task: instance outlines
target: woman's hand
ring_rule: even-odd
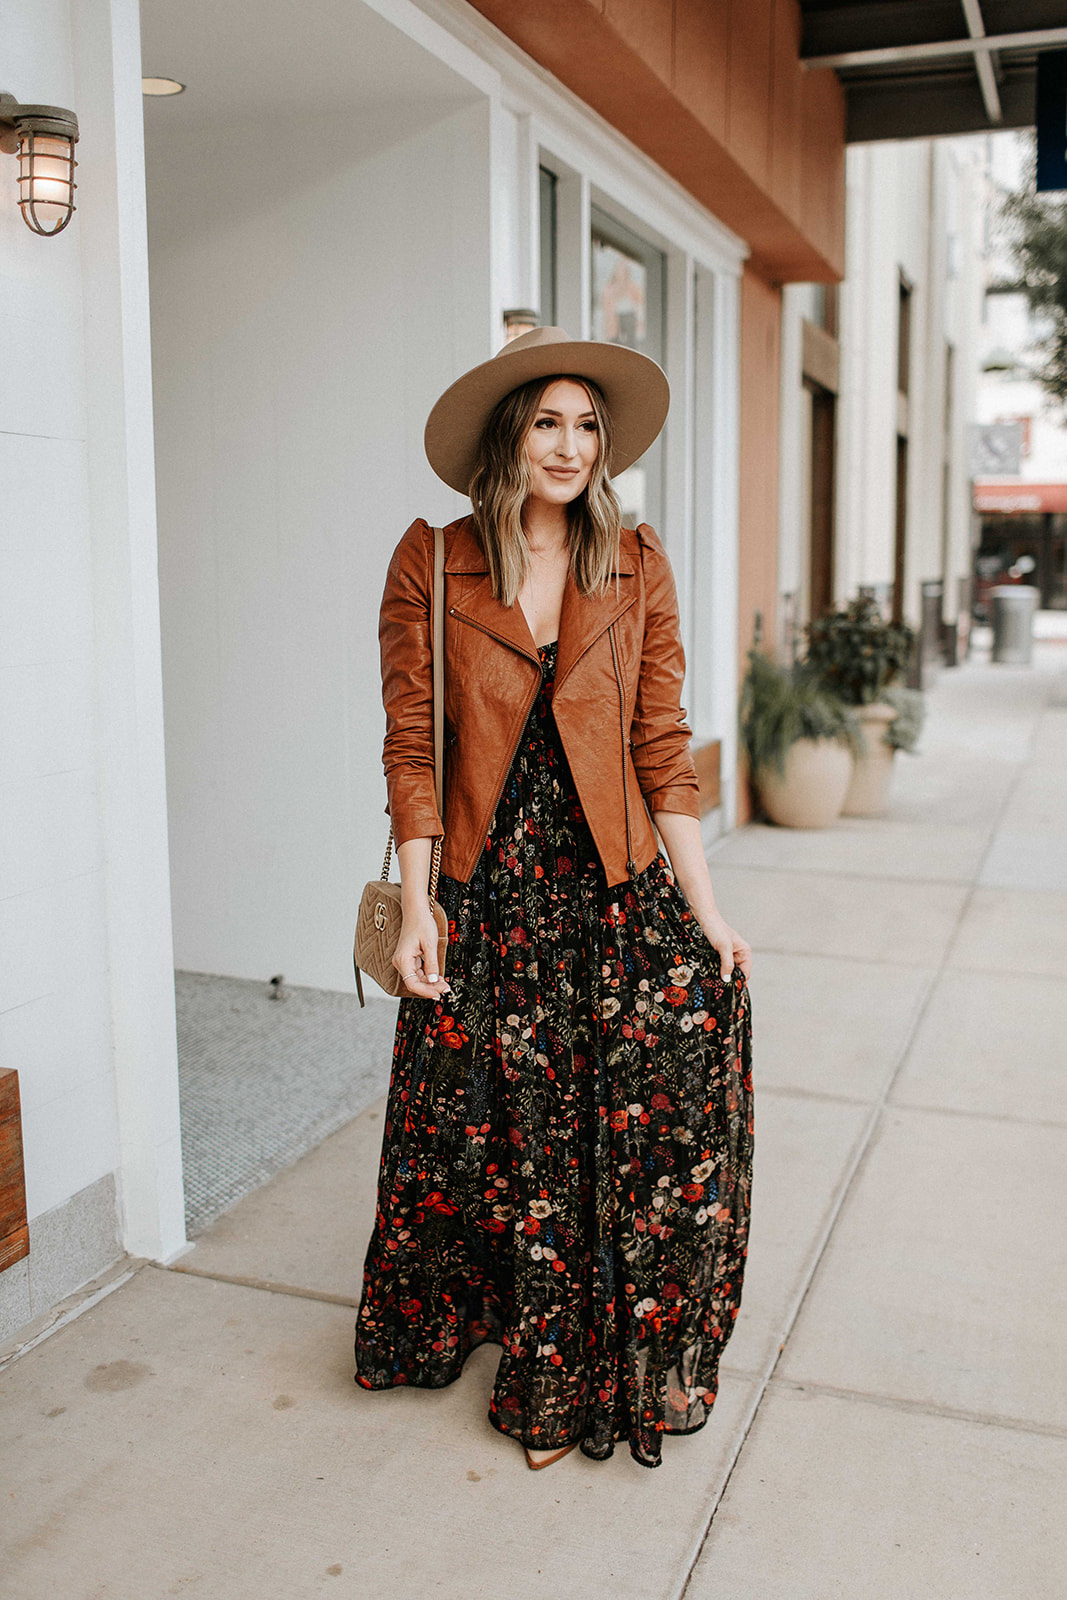
[[[425,837],[410,839],[397,846],[396,852],[401,872],[403,916],[400,935],[392,963],[404,979],[408,989],[414,996],[437,1000],[451,987],[437,971],[438,953],[438,929],[430,904],[428,886],[432,841]]]
[[[721,974],[724,981],[730,981],[735,964],[744,973],[746,980],[750,977],[752,960],[751,946],[716,913],[700,915],[694,911],[706,936],[719,953],[721,961]]]
[[[729,982],[735,965],[741,968],[746,980],[750,977],[752,961],[751,947],[724,919],[716,906],[706,857],[704,852],[699,821],[690,815],[678,812],[655,811],[653,820],[667,848],[676,881],[706,936],[720,954],[722,979]]]
[[[445,977],[437,972],[439,935],[436,921],[427,901],[422,907],[405,908],[399,939],[392,958],[393,965],[404,979],[408,990],[418,997],[436,999],[451,991]]]

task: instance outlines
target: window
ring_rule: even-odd
[[[838,337],[839,303],[839,292],[837,283],[813,283],[811,320],[834,338]]]
[[[543,166],[539,167],[539,197],[540,219],[539,240],[540,262],[540,317],[543,325],[557,325],[557,189],[558,181],[555,173]]]
[[[898,315],[898,377],[897,384],[898,392],[905,395],[909,393],[910,373],[911,306],[912,292],[910,285],[901,277],[899,284]]]
[[[664,352],[665,254],[594,205],[591,209],[591,338],[619,344],[644,353],[663,365]],[[631,527],[644,520],[661,525],[663,490],[663,438],[662,434],[644,456],[612,481],[622,503],[624,522]]]

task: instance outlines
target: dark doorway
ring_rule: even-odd
[[[908,441],[906,436],[898,435],[896,443],[896,502],[892,615],[893,621],[900,622],[904,616],[904,591],[906,552]]]
[[[896,452],[896,503],[892,616],[895,622],[904,621],[907,554],[907,484],[908,462],[908,399],[910,388],[912,313],[912,287],[901,271],[898,288],[897,404],[898,414]]]
[[[835,460],[836,395],[818,384],[806,379],[805,385],[811,396],[810,531],[809,572],[809,609],[811,618],[818,617],[831,608],[833,601],[834,572],[833,568],[835,508],[834,492]]]

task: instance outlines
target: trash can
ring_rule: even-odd
[[[1031,663],[1033,619],[1040,591],[1032,585],[997,585],[990,591],[993,607],[993,636],[992,659],[996,663],[1027,665]]]
[[[920,582],[921,606],[918,648],[919,656],[918,669],[919,687],[926,689],[935,682],[944,659],[942,640],[942,623],[941,619],[943,588],[941,579]]]

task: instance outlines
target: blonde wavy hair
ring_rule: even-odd
[[[546,389],[564,377],[584,387],[596,420],[599,448],[586,489],[567,506],[571,570],[582,594],[601,593],[607,589],[618,558],[621,507],[606,471],[614,448],[612,419],[602,391],[592,380],[571,374],[554,374],[522,384],[497,403],[482,433],[477,464],[467,490],[472,503],[474,530],[489,568],[493,595],[506,606],[514,605],[527,573],[528,549],[522,523],[522,511],[530,491],[531,477],[523,446],[540,408]]]

